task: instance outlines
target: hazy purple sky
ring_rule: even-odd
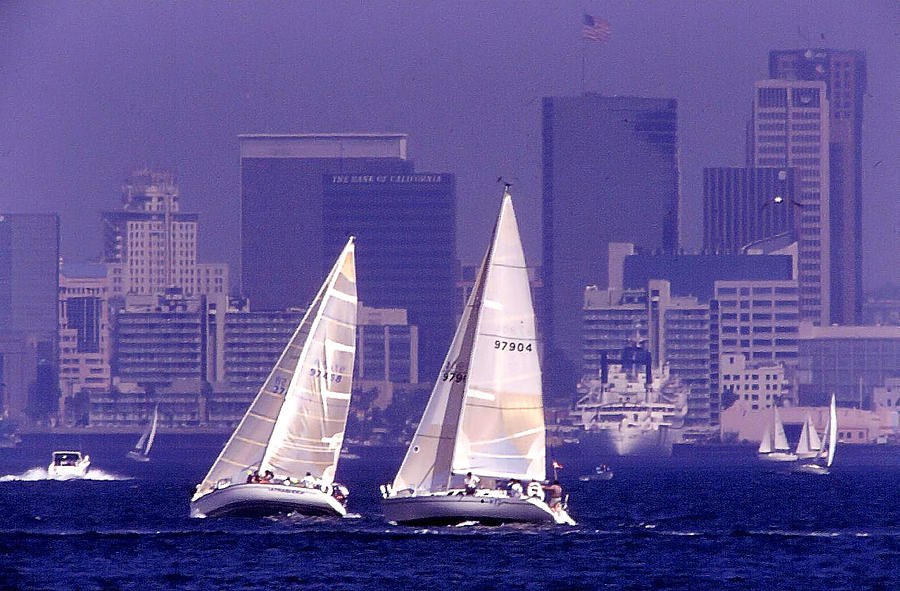
[[[460,255],[464,262],[478,262],[500,203],[496,176],[518,177],[514,193],[530,262],[540,259],[540,97],[579,94],[581,69],[580,21],[584,10],[611,22],[612,41],[587,47],[587,90],[612,94],[678,98],[682,179],[682,237],[686,248],[700,247],[703,166],[743,165],[744,130],[754,80],[766,78],[768,50],[814,46],[867,51],[869,78],[863,133],[865,288],[900,279],[900,250],[897,243],[900,146],[897,110],[900,103],[900,14],[895,0],[864,2],[644,2],[410,3],[98,1],[41,2],[4,0],[0,10],[0,211],[61,213],[64,258],[86,261],[100,253],[99,212],[120,207],[120,186],[130,170],[146,165],[177,171],[184,210],[201,213],[201,257],[236,264],[239,247],[239,133],[400,131],[410,135],[410,153],[419,170],[456,173],[458,179]]]

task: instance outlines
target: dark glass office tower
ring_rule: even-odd
[[[0,353],[4,410],[19,419],[27,410],[33,418],[43,418],[55,409],[58,399],[56,346],[58,331],[58,311],[59,219],[56,214],[0,214]]]
[[[445,173],[415,173],[407,174],[331,174],[324,177],[323,234],[323,258],[330,262],[338,256],[349,234],[357,237],[356,261],[358,294],[361,302],[372,308],[403,308],[407,310],[409,323],[418,326],[420,375],[425,382],[436,378],[453,335],[457,313],[462,309],[455,296],[456,224],[455,176]]]
[[[629,242],[645,249],[676,249],[678,241],[679,183],[676,100],[633,97],[610,97],[589,93],[573,97],[546,97],[543,102],[543,270],[545,305],[541,312],[545,327],[545,391],[551,396],[572,397],[581,362],[581,323],[585,285],[608,286],[607,245],[611,242]]]
[[[769,55],[769,76],[776,79],[825,81],[830,107],[829,125],[830,129],[829,155],[830,197],[830,279],[831,283],[830,322],[841,324],[854,324],[862,321],[862,137],[863,99],[866,93],[867,73],[865,53],[860,50],[809,49],[773,50]]]
[[[326,174],[404,174],[413,172],[413,163],[406,159],[407,136],[398,134],[304,134],[300,135],[240,135],[241,155],[241,287],[253,310],[281,310],[291,307],[306,307],[314,297],[324,278],[323,269],[329,269],[333,261],[325,261],[323,213],[323,180]]]

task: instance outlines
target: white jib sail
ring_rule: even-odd
[[[484,284],[472,350],[462,412],[453,455],[452,471],[457,474],[472,472],[481,476],[543,480],[545,476],[545,429],[542,399],[541,374],[535,330],[535,319],[526,265],[511,197],[505,192],[483,278]]]
[[[261,468],[262,459],[282,409],[288,389],[294,381],[306,343],[311,334],[315,319],[320,317],[320,311],[324,304],[326,291],[335,284],[337,275],[344,277],[340,284],[348,284],[347,291],[352,293],[353,308],[351,321],[347,327],[355,337],[355,275],[353,238],[351,238],[284,350],[236,429],[198,488],[195,499],[210,491],[220,480],[241,481],[249,469]],[[346,382],[346,392],[350,392],[350,378],[353,362],[352,357],[348,366],[344,365],[347,374],[341,374],[340,382]],[[341,446],[337,445],[334,455],[336,460]]]
[[[777,451],[787,451],[790,449],[782,422],[781,422],[777,407],[774,410],[774,449]]]
[[[483,279],[487,255],[479,271],[473,288],[443,365],[421,419],[399,470],[392,485],[394,491],[410,490],[430,492],[447,490],[450,480],[453,451],[464,394],[479,303],[483,292]]]
[[[811,416],[807,414],[807,423],[808,429],[809,445],[810,451],[816,451],[820,450],[822,446],[822,442],[818,434]]]
[[[826,464],[829,468],[832,465],[834,457],[837,441],[838,425],[837,420],[835,395],[833,393],[831,400],[829,416],[827,461]]]

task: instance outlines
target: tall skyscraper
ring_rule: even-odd
[[[327,262],[337,257],[349,233],[357,237],[357,271],[359,300],[372,308],[402,308],[407,310],[410,324],[418,326],[420,347],[419,357],[423,379],[431,380],[437,377],[444,359],[445,347],[452,340],[457,314],[462,308],[456,298],[456,280],[455,178],[451,173],[418,173],[386,175],[372,174],[333,174],[324,179],[323,208],[323,254]]]
[[[765,167],[791,167],[795,169],[796,200],[799,206],[799,235],[798,276],[800,287],[800,320],[828,326],[830,315],[830,254],[829,115],[829,103],[823,81],[765,80],[756,83],[753,99],[753,115],[748,136],[748,166]]]
[[[795,220],[800,218],[797,212],[794,175],[793,168],[703,168],[703,195],[704,199],[703,216],[704,232],[703,247],[706,252],[741,254],[760,241],[777,236],[788,236],[795,238]]]
[[[545,390],[552,396],[569,397],[573,395],[581,364],[581,320],[584,289],[588,285],[607,286],[607,245],[611,242],[629,242],[646,249],[676,249],[678,241],[679,183],[676,100],[633,97],[610,97],[588,93],[573,97],[546,97],[543,102],[543,270],[545,305],[542,314],[545,325]]]
[[[241,287],[243,295],[248,296],[253,310],[281,310],[291,307],[306,307],[313,298],[327,269],[333,262],[325,259],[324,240],[324,183],[328,174],[369,174],[378,175],[407,174],[413,172],[413,163],[407,159],[407,136],[402,134],[308,134],[280,135],[240,135],[241,167]]]
[[[324,135],[241,136],[242,166],[242,284],[252,309],[269,310],[308,305],[347,238],[351,234],[357,237],[357,268],[360,301],[371,307],[407,309],[410,323],[419,327],[419,373],[425,381],[437,377],[445,349],[451,340],[459,305],[454,296],[456,267],[455,180],[452,174],[414,172],[413,163],[406,158],[407,135],[386,134],[328,134]]]
[[[59,217],[55,214],[0,214],[0,377],[0,413],[7,413],[18,419],[26,413],[37,420],[55,411],[58,398],[57,369],[57,344],[58,322],[57,306],[59,251]]]
[[[816,48],[818,49],[772,50],[769,56],[769,74],[771,78],[794,80],[812,80],[825,82],[830,107],[829,154],[831,304],[831,322],[842,324],[860,323],[862,310],[862,137],[863,99],[866,93],[867,77],[865,52]]]

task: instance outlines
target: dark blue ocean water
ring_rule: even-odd
[[[580,483],[576,476],[590,467],[565,458],[560,478],[570,495],[570,512],[579,523],[575,528],[522,526],[429,528],[392,526],[381,521],[376,485],[392,478],[403,450],[365,450],[359,460],[342,460],[338,476],[351,487],[350,510],[358,516],[346,519],[305,518],[192,520],[187,517],[189,495],[215,456],[223,440],[217,437],[182,439],[161,435],[153,462],[138,465],[123,459],[132,438],[28,438],[20,448],[0,451],[0,505],[0,588],[45,589],[445,589],[865,589],[900,589],[900,455],[839,450],[834,472],[826,477],[768,472],[745,454],[679,457],[659,462],[616,462],[613,481]],[[53,449],[74,446],[91,453],[96,480],[59,482],[39,479]]]

